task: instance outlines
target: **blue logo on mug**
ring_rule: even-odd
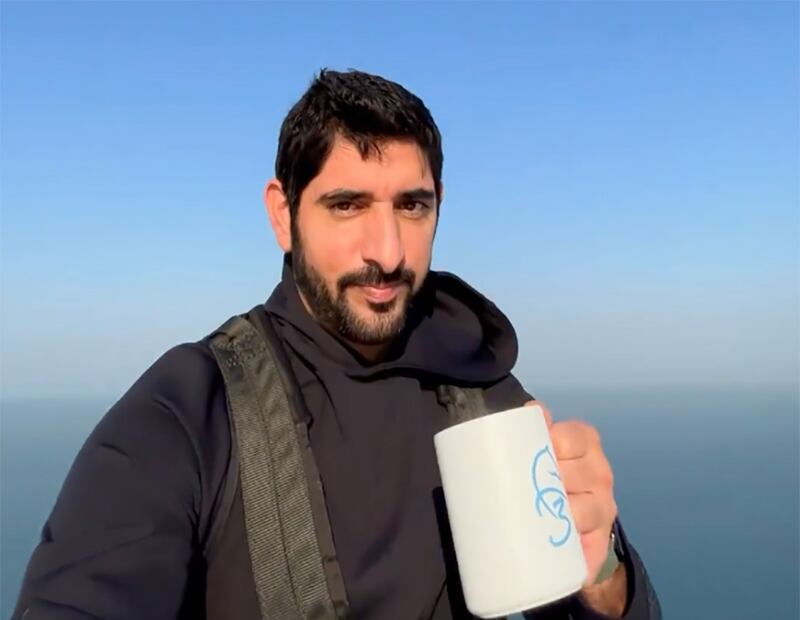
[[[566,543],[572,531],[572,524],[568,516],[565,512],[567,499],[562,489],[561,480],[557,470],[556,462],[548,445],[537,453],[534,459],[532,469],[533,482],[536,493],[536,509],[539,516],[551,519],[554,523],[561,522],[562,534],[558,537],[550,536],[549,540],[552,546],[559,547]]]

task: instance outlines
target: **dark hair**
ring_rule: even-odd
[[[427,157],[433,178],[437,196],[441,196],[441,178],[443,159],[440,133],[429,111],[420,99],[400,85],[378,76],[358,71],[338,72],[323,68],[300,99],[291,109],[281,126],[276,163],[276,177],[281,181],[292,215],[296,213],[302,192],[308,184],[320,171],[332,148],[335,139],[338,134],[356,145],[363,157],[380,152],[380,143],[390,139],[414,141]]]

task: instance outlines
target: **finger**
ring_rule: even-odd
[[[559,462],[558,466],[564,488],[567,493],[583,493],[587,492],[602,493],[610,493],[613,489],[613,474],[610,464],[602,451],[593,451],[582,458],[563,460]]]
[[[556,458],[559,461],[579,458],[583,457],[593,449],[599,448],[600,444],[599,434],[595,428],[584,422],[577,420],[555,422],[549,430]]]
[[[547,407],[540,401],[535,400],[531,400],[526,402],[524,406],[539,406],[544,416],[546,424],[548,429],[552,426],[553,422],[552,415]]]
[[[591,493],[568,494],[568,499],[570,508],[577,531],[581,534],[589,533],[602,528],[606,525],[608,510],[605,509],[604,503],[598,495]]]
[[[558,468],[560,473],[563,486],[566,492],[575,494],[593,492],[597,487],[597,476],[594,468],[589,459],[585,458],[560,461]]]

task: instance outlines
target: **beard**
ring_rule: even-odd
[[[389,274],[373,264],[367,264],[359,270],[348,272],[338,278],[333,292],[321,275],[307,260],[298,235],[294,235],[292,256],[292,268],[295,281],[315,318],[324,325],[337,333],[346,340],[358,345],[378,345],[386,343],[399,335],[405,326],[409,306],[413,296],[416,274],[402,265]],[[372,286],[376,285],[405,285],[407,289],[388,302],[380,303],[366,302],[368,317],[358,313],[346,296],[347,289],[356,286]]]

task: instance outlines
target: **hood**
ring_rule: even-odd
[[[495,382],[509,374],[516,362],[518,350],[516,334],[508,318],[489,300],[456,276],[447,272],[431,271],[410,306],[406,326],[390,348],[385,358],[376,363],[365,360],[344,341],[321,326],[306,309],[300,297],[292,273],[290,255],[286,256],[283,269],[282,279],[265,305],[267,312],[293,328],[285,331],[288,343],[300,356],[314,365],[337,365],[352,379],[368,381],[387,373],[427,374],[441,382],[478,384]]]

